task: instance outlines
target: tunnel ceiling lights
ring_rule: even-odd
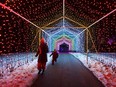
[[[64,21],[64,24],[64,25],[68,27],[63,27],[63,22],[62,24],[63,21],[61,20],[57,22],[57,24],[52,25],[57,27],[55,28],[54,26],[52,29],[52,26],[50,30],[50,28],[46,30],[45,31],[49,33],[50,35],[50,33],[55,35],[56,34],[59,32],[61,32],[64,28],[64,32],[65,31],[69,32],[73,34],[77,34],[79,30],[77,29],[83,29],[78,27],[76,29],[75,26],[73,30],[73,24],[69,23],[69,20],[68,22],[66,18]],[[71,26],[71,27],[70,28],[70,26]],[[58,27],[60,28],[57,28]]]
[[[92,2],[87,0],[83,1],[80,1],[76,0],[78,1],[69,0],[65,0],[65,7],[70,9],[72,11],[67,11],[64,13],[68,16],[69,14],[69,17],[72,16],[70,13],[71,12],[76,14],[73,19],[82,18],[83,18],[88,21],[94,20],[92,21],[94,21],[103,16],[103,14],[104,14],[111,11],[111,10],[115,9],[115,3],[111,1],[101,1],[97,2],[96,0],[96,2],[94,1]],[[57,0],[43,2],[41,4],[41,1],[31,0],[33,1],[26,1],[26,2],[22,0],[19,1],[21,2],[17,3],[18,0],[13,1],[7,0],[8,1],[4,4],[9,5],[10,5],[11,8],[21,10],[19,11],[24,10],[31,15],[31,14],[35,14],[36,15],[34,18],[30,18],[33,20],[35,17],[35,20],[37,16],[38,19],[38,17],[41,18],[46,18],[44,19],[48,18],[49,15],[47,14],[51,14],[54,15],[51,13],[54,13],[54,11],[58,11],[61,6],[62,9],[62,2],[63,4],[62,0],[57,1]],[[27,9],[28,7],[24,5],[26,5],[26,3],[29,7],[31,9]],[[45,13],[46,9],[48,12],[49,13]],[[55,8],[55,5],[59,5],[57,6]],[[25,9],[23,9],[24,7]],[[36,12],[37,10],[37,14]],[[50,18],[52,18],[51,16]],[[36,5],[33,5],[34,4]],[[14,7],[16,8],[13,8]],[[29,10],[31,11],[28,11]]]
[[[8,11],[1,7],[0,6],[1,12],[0,10],[1,20],[1,24],[0,28],[1,28],[4,34],[1,35],[2,47],[2,51],[1,53],[15,52],[22,51],[26,50],[27,51],[30,45],[29,41],[31,42],[30,36],[35,33],[33,32],[35,31],[27,31],[30,29],[30,25],[26,22],[16,16]],[[40,26],[41,27],[61,17],[62,19],[62,4],[63,4],[62,0],[51,0],[53,1],[45,0],[4,0],[2,3],[9,7],[31,21],[36,21],[36,25]],[[115,0],[100,0],[102,1],[94,0],[93,1],[87,0],[65,0],[65,16],[75,21],[76,23],[78,19],[79,24],[80,23],[86,26],[87,26],[94,22],[100,18],[104,15],[111,11],[115,9]],[[92,35],[95,41],[96,42],[100,42],[95,44],[100,46],[97,48],[101,51],[111,51],[116,52],[116,46],[114,46],[115,41],[116,25],[116,12],[105,18],[101,21],[92,27],[94,31],[93,31]],[[113,41],[112,45],[108,44],[110,40],[114,40]],[[24,45],[24,47],[20,47],[22,46],[23,43]],[[100,44],[104,44],[104,48],[102,45]],[[102,42],[103,40],[104,42],[104,43]]]

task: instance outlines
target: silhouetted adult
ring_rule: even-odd
[[[39,75],[41,72],[42,71],[42,74],[43,74],[46,67],[46,62],[47,62],[47,53],[48,53],[48,46],[47,46],[47,43],[45,41],[43,37],[40,42],[40,46],[38,47],[38,50],[35,56],[37,57],[38,56],[38,70],[40,71],[38,72]],[[38,55],[39,55],[39,56]]]

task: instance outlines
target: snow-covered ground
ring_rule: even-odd
[[[29,62],[17,68],[13,71],[8,74],[8,73],[1,78],[0,81],[0,87],[29,87],[32,83],[35,78],[37,78],[37,71],[38,73],[37,66],[37,58],[34,57],[35,56],[34,52],[33,54],[30,54],[32,55],[28,57],[33,57],[33,59],[34,59],[33,61],[29,61]],[[86,59],[86,55],[81,53],[70,53],[73,55],[81,61],[87,68],[91,70],[98,79],[107,87],[116,87],[116,71],[114,72],[111,67],[109,67],[98,61],[93,58],[90,58],[89,56],[88,65]],[[48,60],[47,65],[51,63],[51,59],[53,58],[49,57],[50,54],[48,54]],[[91,55],[95,55],[90,57],[99,56],[100,58],[100,55],[91,54]],[[115,61],[116,60],[112,61],[115,62]],[[26,54],[25,56],[27,56]]]
[[[37,69],[37,56],[35,59],[34,55],[35,56],[33,53],[34,61],[32,61],[24,65],[17,68],[12,72],[11,73],[6,75],[2,78],[0,80],[0,87],[28,87],[32,84],[33,80],[37,77],[38,70]],[[53,58],[49,57],[50,54],[48,54],[48,60],[47,65],[51,63],[51,59]]]
[[[102,61],[103,59],[104,58],[105,61],[105,58],[110,59],[106,61],[109,61],[106,63],[113,62],[114,65],[115,69],[114,71],[111,67],[107,66],[106,65],[106,64],[99,62],[101,61],[94,60],[97,58],[94,59],[92,55],[92,59],[90,56],[88,59],[88,65],[87,62],[87,56],[80,53],[70,53],[73,55],[81,61],[89,70],[93,72],[93,73],[105,86],[106,87],[116,87],[116,62],[115,64],[116,60],[116,56],[114,60],[115,61],[111,61],[113,60],[109,57],[110,58],[106,57],[104,57],[106,56],[102,57]],[[94,57],[99,57],[103,56],[104,55],[97,55],[99,54],[95,55],[94,53]]]

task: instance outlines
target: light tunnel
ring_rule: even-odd
[[[62,49],[60,48],[62,44],[62,47],[64,43],[65,45],[63,46],[67,45],[68,47],[67,51],[83,52],[85,51],[85,32],[81,33],[83,34],[78,35],[83,29],[78,28],[72,29],[74,28],[68,28],[70,26],[74,26],[72,25],[66,20],[65,19],[64,24],[66,26],[62,27],[63,22],[62,24],[63,21],[61,21],[54,26],[56,27],[60,27],[58,28],[53,28],[55,27],[45,30],[45,31],[50,34],[50,36],[46,36],[48,35],[43,32],[42,33],[42,37],[44,37],[47,42],[49,47],[49,51],[53,51],[54,49],[58,50]],[[68,26],[68,27],[64,27],[67,26]],[[65,50],[65,47],[64,48]]]

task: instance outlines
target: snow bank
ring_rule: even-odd
[[[35,58],[34,61],[19,67],[11,73],[5,76],[1,79],[0,80],[0,87],[28,87],[32,84],[33,80],[37,77],[38,70],[37,69],[37,58]],[[48,56],[48,60],[47,65],[50,63],[52,58],[49,57],[49,53]]]
[[[80,53],[70,53],[73,55],[81,61],[89,70],[93,72],[93,73],[105,86],[106,87],[116,87],[116,71],[113,71],[111,67],[109,67],[104,64],[89,57],[88,65],[86,61],[88,61],[86,59],[86,55],[84,55]]]

